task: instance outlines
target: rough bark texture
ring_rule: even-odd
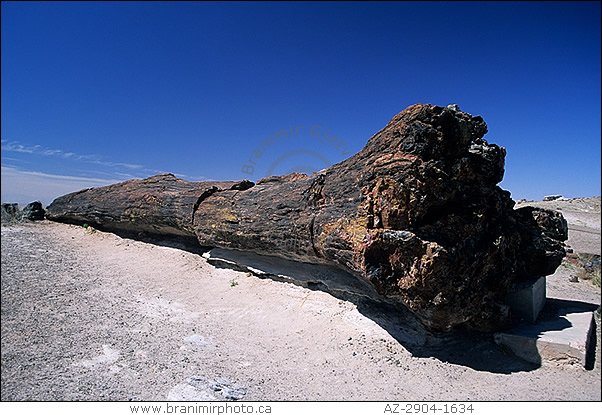
[[[83,191],[58,198],[48,207],[47,218],[54,220],[93,224],[104,228],[196,237],[202,245],[246,250],[309,262],[334,263],[371,282],[382,296],[399,299],[416,314],[428,328],[444,331],[459,325],[484,332],[501,328],[510,322],[509,309],[502,302],[511,283],[553,273],[565,255],[563,242],[567,237],[567,225],[561,214],[536,208],[515,209],[509,193],[496,186],[503,178],[505,150],[482,139],[487,130],[484,120],[459,111],[458,106],[442,107],[418,104],[408,108],[393,118],[386,127],[372,137],[361,151],[343,162],[309,176],[296,173],[262,179],[254,186],[249,181],[188,183],[168,174]]]
[[[46,217],[51,220],[80,224],[87,223],[109,231],[188,237],[196,239],[192,224],[194,210],[208,197],[216,192],[228,189],[243,189],[254,186],[249,180],[216,182],[188,182],[177,178],[171,174],[162,174],[142,180],[132,180],[108,186],[86,189],[57,198],[47,209]]]

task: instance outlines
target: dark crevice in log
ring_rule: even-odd
[[[193,227],[194,225],[194,217],[197,210],[200,204],[207,198],[217,192],[222,191],[222,190],[215,186],[213,186],[213,187],[205,191],[199,196],[194,205],[192,210],[191,223]]]
[[[230,187],[230,190],[236,190],[243,191],[247,190],[251,188],[255,185],[254,183],[248,180],[243,180],[241,181],[236,183]]]
[[[320,174],[312,181],[309,188],[303,192],[306,201],[309,206],[316,206],[323,202],[324,194],[323,196],[323,191],[325,180],[325,175]]]
[[[322,256],[319,252],[315,245],[314,225],[315,223],[315,216],[312,216],[309,228],[310,235],[312,248],[316,256],[316,257],[321,258]]]
[[[199,207],[202,202],[209,197],[217,192],[225,191],[217,186],[213,186],[213,187],[203,192],[196,201],[193,207],[192,212],[191,224],[194,226],[194,218],[195,214]],[[229,190],[233,190],[244,191],[252,188],[255,184],[248,180],[242,180],[237,182],[230,187]]]

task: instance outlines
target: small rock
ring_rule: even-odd
[[[193,376],[188,379],[188,383],[191,385],[199,388],[204,387],[207,381],[204,377],[200,376]]]
[[[236,400],[242,399],[246,395],[247,387],[239,385],[233,384],[228,380],[224,378],[217,378],[214,382],[210,382],[208,386],[209,389],[215,392],[221,392],[221,394],[225,399]]]
[[[22,212],[22,218],[30,221],[43,220],[45,216],[45,212],[40,201],[35,201],[30,203],[25,206]]]
[[[563,197],[561,196],[563,195],[547,195],[549,196],[544,196],[543,201],[552,201],[557,200]]]
[[[569,282],[579,282],[579,280],[577,276],[575,275],[574,275],[569,278]]]
[[[215,384],[213,384],[208,387],[213,391],[216,392],[222,391],[222,389],[221,385]]]
[[[227,399],[235,400],[239,400],[243,398],[246,394],[247,388],[243,386],[234,385],[234,387],[232,388],[227,388],[222,391],[222,396]]]
[[[184,342],[192,344],[198,346],[204,346],[208,344],[208,342],[203,336],[198,334],[194,334],[194,335],[189,336],[184,339]]]
[[[15,222],[20,219],[20,212],[17,203],[2,203],[1,208],[1,219],[2,223]]]

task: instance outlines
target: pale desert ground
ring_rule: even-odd
[[[78,226],[43,221],[36,223],[2,226],[2,351],[1,400],[220,400],[235,398],[246,400],[464,400],[511,401],[601,400],[600,320],[597,316],[596,359],[592,371],[577,365],[561,365],[545,362],[540,367],[524,362],[496,346],[490,336],[470,334],[428,335],[408,313],[355,296],[327,292],[319,286],[309,288],[226,268],[216,268],[197,252],[128,239],[100,231],[91,233]],[[577,252],[600,253],[600,198],[583,200],[544,202],[545,207],[560,208],[571,224],[569,245]],[[600,304],[600,290],[588,281],[568,282],[575,269],[562,266],[548,280],[548,297],[572,299]]]

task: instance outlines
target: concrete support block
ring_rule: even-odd
[[[546,277],[542,277],[537,279],[518,283],[512,286],[506,298],[506,304],[510,306],[513,318],[524,320],[534,324],[545,304],[546,298]]]
[[[591,353],[595,353],[592,341],[595,337],[595,322],[593,312],[595,305],[580,305],[579,307],[559,308],[554,316],[534,324],[524,323],[509,331],[495,334],[494,339],[500,345],[510,350],[517,356],[529,362],[540,364],[544,362],[563,365],[580,365],[587,367],[589,362],[593,362]],[[568,304],[568,300],[561,303]]]

